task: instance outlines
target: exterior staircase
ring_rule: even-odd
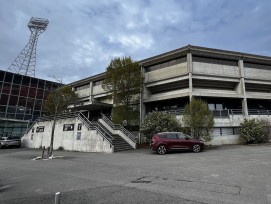
[[[91,129],[96,129],[99,133],[103,135],[103,137],[107,139],[114,148],[114,152],[122,151],[127,150],[132,150],[133,148],[130,144],[125,141],[121,136],[114,134],[110,133],[106,127],[101,123],[98,121],[89,121],[85,116],[80,113],[79,112],[78,116],[84,123],[88,127]]]
[[[121,136],[115,134],[111,134],[108,130],[107,133],[108,135],[109,133],[112,139],[111,140],[112,144],[114,147],[114,152],[122,151],[127,150],[132,150],[133,148],[130,144],[125,141]],[[98,125],[101,129],[106,130],[108,129],[101,123],[97,121],[98,122],[93,122],[91,123],[100,124]]]
[[[126,142],[123,138],[118,135],[112,135],[112,136],[114,139],[112,141],[114,148],[114,152],[122,151],[127,150],[132,150],[133,148],[130,144]]]

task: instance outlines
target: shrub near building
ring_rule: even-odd
[[[181,127],[176,118],[173,114],[166,112],[161,112],[156,110],[154,111],[149,113],[145,118],[140,130],[146,137],[146,138],[150,140],[154,134],[158,133],[159,132],[163,132],[180,131]]]
[[[240,142],[244,144],[255,144],[259,143],[266,142],[266,133],[264,125],[264,122],[259,120],[253,119],[250,120],[246,119],[245,119],[243,123],[240,124],[239,135],[240,133]]]

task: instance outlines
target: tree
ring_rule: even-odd
[[[68,86],[64,86],[55,90],[49,94],[46,101],[44,106],[44,110],[50,115],[53,116],[53,124],[51,133],[50,152],[49,156],[52,156],[53,148],[54,137],[54,133],[56,121],[57,116],[67,111],[68,110],[68,106],[71,105],[75,104],[78,98],[77,94]]]
[[[143,82],[143,78],[141,74],[141,71],[139,63],[132,60],[131,57],[124,57],[122,58],[116,58],[112,59],[106,71],[105,78],[103,82],[103,88],[108,91],[112,93],[114,106],[113,109],[113,122],[117,122],[117,123],[121,122],[126,121],[128,127],[130,126],[131,122],[136,120],[139,121],[139,100]]]
[[[267,140],[265,126],[265,122],[260,120],[252,119],[251,120],[245,119],[243,123],[240,124],[239,135],[240,133],[240,142],[244,144],[257,143],[261,143],[266,141]]]
[[[212,131],[214,124],[214,119],[212,113],[209,109],[207,103],[200,99],[192,98],[192,99],[189,104],[188,103],[185,107],[184,112],[182,119],[183,125],[187,128],[189,128],[188,134],[189,133],[197,139],[202,138],[206,141],[211,141],[212,137]]]
[[[172,114],[167,112],[161,112],[157,110],[154,111],[149,113],[148,113],[146,117],[145,118],[140,130],[148,139],[151,139],[153,135],[159,132],[165,132],[178,131],[182,128],[181,127],[176,118],[175,115]]]

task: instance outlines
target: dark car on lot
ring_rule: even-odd
[[[180,150],[189,150],[197,153],[204,149],[205,146],[203,141],[194,138],[181,132],[162,132],[154,135],[151,140],[150,146],[151,150],[155,151],[159,154],[165,154],[166,152]]]
[[[14,146],[19,148],[20,146],[21,148],[21,139],[18,137],[14,137],[11,136],[7,137],[0,137],[0,148],[5,147],[9,147]]]

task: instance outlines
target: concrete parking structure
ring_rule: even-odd
[[[166,203],[271,203],[271,144],[258,145],[242,146],[238,145],[215,147],[210,148],[198,154],[188,152],[159,155],[147,149],[140,149],[109,154],[105,153],[90,153],[55,151],[53,155],[64,156],[53,160],[30,160],[41,154],[41,150],[19,149],[0,149],[0,185],[10,187],[0,191],[0,203],[54,203],[54,193],[61,191],[61,203]]]

